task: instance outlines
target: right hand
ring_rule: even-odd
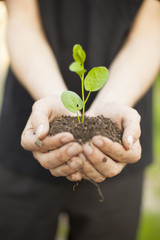
[[[123,130],[122,144],[114,142],[107,138],[103,136],[98,135],[93,137],[91,141],[83,145],[84,161],[83,167],[81,171],[73,174],[67,177],[70,181],[80,181],[81,179],[86,177],[96,182],[100,182],[104,181],[106,177],[111,177],[115,176],[120,173],[125,166],[129,163],[129,164],[137,162],[141,157],[141,147],[139,139],[141,134],[140,123],[140,116],[136,110],[125,105],[121,104],[117,102],[108,102],[104,104],[98,104],[99,106],[98,108],[90,109],[86,114],[90,116],[104,115],[105,117],[109,117],[112,121],[116,123],[119,129]]]
[[[52,97],[47,97],[37,101],[33,104],[32,112],[29,118],[21,137],[21,144],[23,147],[25,149],[33,152],[33,155],[43,167],[49,170],[53,176],[67,176],[73,173],[82,167],[83,162],[79,156],[78,158],[78,154],[82,152],[82,146],[75,142],[73,142],[74,138],[72,134],[68,132],[59,133],[53,136],[48,136],[49,128],[49,123],[55,118],[61,117],[63,115],[72,115],[63,105],[59,97],[55,96],[50,96]]]

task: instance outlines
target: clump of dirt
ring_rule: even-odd
[[[115,142],[122,143],[121,138],[122,140],[122,131],[118,129],[118,128],[114,122],[109,118],[105,118],[105,117],[101,115],[102,116],[92,117],[85,117],[84,122],[85,123],[79,123],[77,117],[66,116],[62,116],[61,118],[56,119],[50,123],[50,128],[49,135],[54,135],[61,132],[70,132],[74,135],[75,141],[79,142],[81,144],[87,142],[91,140],[93,136],[97,135],[101,135],[106,137],[110,139]]]
[[[106,137],[110,139],[114,142],[118,142],[118,143],[122,144],[122,132],[113,121],[109,118],[105,118],[105,117],[101,115],[102,116],[92,117],[85,117],[84,122],[85,123],[79,123],[77,117],[65,116],[60,117],[62,118],[54,119],[55,120],[50,123],[50,128],[49,135],[54,135],[61,132],[69,132],[73,134],[74,138],[78,143],[83,144],[86,142],[90,141],[95,135],[101,135]],[[86,178],[87,180],[96,186],[100,197],[100,202],[104,202],[104,197],[98,184],[92,180],[88,178]],[[76,183],[73,187],[73,191],[78,184],[78,183]]]

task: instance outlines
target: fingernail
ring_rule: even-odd
[[[70,179],[68,179],[69,181],[71,179],[72,180],[74,180],[72,175],[69,176]]]
[[[96,146],[101,147],[103,146],[103,141],[99,139],[93,139],[93,142]]]
[[[73,139],[70,137],[63,137],[61,140],[62,143],[67,143]]]
[[[79,153],[79,151],[76,147],[75,149],[75,146],[71,146],[68,150],[69,151],[67,151],[70,156],[73,156]]]
[[[132,135],[128,136],[129,149],[130,148],[131,148],[133,144],[133,136]]]
[[[87,160],[84,154],[82,153],[80,153],[79,156],[82,160],[82,161],[86,161]]]
[[[71,168],[72,170],[73,168],[73,170],[78,168],[79,166],[76,162],[72,161],[73,162],[69,162],[71,163],[69,164]]]
[[[44,130],[44,125],[42,124],[38,126],[36,132],[36,137],[39,138],[43,132]]]
[[[35,146],[42,147],[43,146],[43,142],[41,140],[37,139],[35,143],[37,145]]]
[[[91,146],[89,145],[85,145],[84,148],[84,152],[88,155],[92,154],[93,150]]]

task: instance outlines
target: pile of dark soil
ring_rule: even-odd
[[[101,115],[102,116],[92,117],[85,117],[84,123],[79,123],[77,117],[64,116],[60,117],[62,118],[56,119],[50,123],[50,130],[49,135],[54,135],[61,132],[71,132],[77,142],[81,143],[81,144],[91,140],[93,136],[97,135],[101,135],[111,139],[112,141],[116,142],[121,143],[122,135],[122,131],[118,129],[118,128],[115,123],[112,122],[111,119],[105,117]]]

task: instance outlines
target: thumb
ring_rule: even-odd
[[[32,108],[31,119],[31,123],[37,139],[41,140],[46,137],[49,131],[49,124],[50,116],[52,115],[53,107],[53,106],[48,103],[47,103],[44,101],[38,100],[40,101],[35,102]]]
[[[36,138],[40,140],[41,140],[45,137],[46,137],[49,131],[49,125],[47,121],[46,122],[44,118],[43,121],[38,124],[35,134],[36,134]]]
[[[140,123],[140,116],[136,110],[132,109],[126,113],[124,118],[123,119],[123,125],[124,133],[123,131],[122,141],[123,145],[127,151],[128,150],[131,149],[134,143],[139,139],[141,134]]]

